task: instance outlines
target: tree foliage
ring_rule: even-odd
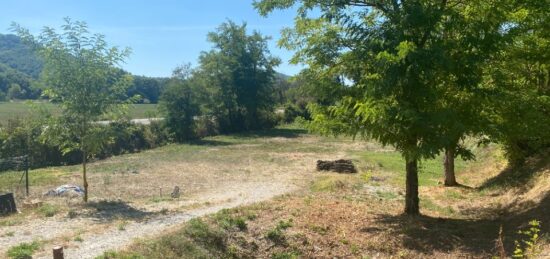
[[[494,140],[503,144],[506,155],[513,164],[521,164],[527,157],[550,147],[550,28],[546,25],[550,24],[550,18],[547,1],[529,0],[531,1],[519,1],[514,11],[509,13],[509,22],[506,28],[510,35],[510,39],[503,48],[486,67],[486,84],[492,87],[501,89],[492,101],[493,112],[492,121],[495,128],[489,134]]]
[[[307,64],[309,76],[322,83],[319,92],[339,97],[324,105],[313,105],[313,129],[328,134],[345,134],[376,140],[385,145],[391,145],[401,152],[406,161],[406,214],[418,214],[418,160],[431,158],[450,146],[455,145],[466,134],[481,133],[484,129],[477,126],[486,118],[477,115],[484,110],[479,105],[491,91],[480,84],[483,73],[483,65],[494,53],[503,36],[501,29],[505,21],[506,3],[492,4],[486,2],[433,0],[429,1],[365,1],[265,0],[254,3],[256,7],[264,16],[276,9],[283,9],[298,5],[298,12],[294,28],[285,29],[280,45],[296,52],[292,62]]]
[[[21,38],[35,48],[44,61],[44,68],[41,75],[41,79],[46,87],[43,93],[53,100],[59,102],[62,114],[59,118],[52,119],[47,132],[48,139],[58,143],[67,152],[78,149],[83,155],[83,176],[85,193],[84,200],[87,201],[88,195],[88,185],[86,177],[86,162],[88,157],[98,152],[108,139],[100,126],[94,122],[110,113],[116,113],[131,81],[131,77],[122,75],[117,67],[130,53],[129,49],[119,49],[115,47],[109,47],[102,34],[91,34],[88,30],[86,23],[65,18],[65,24],[61,26],[61,34],[51,27],[45,27],[39,36],[34,36],[25,29],[14,23],[13,28]]]
[[[236,131],[261,128],[267,124],[274,106],[273,87],[275,76],[274,67],[279,64],[280,60],[271,56],[267,46],[268,38],[255,31],[251,35],[247,34],[246,24],[238,25],[231,21],[228,21],[219,26],[216,32],[209,33],[208,40],[214,45],[212,50],[202,53],[199,60],[200,65],[198,73],[213,95],[213,104],[212,111],[218,120],[222,129],[226,131]]]
[[[196,120],[202,115],[201,102],[204,103],[205,95],[202,87],[191,77],[192,71],[189,65],[184,65],[175,69],[172,78],[167,84],[165,91],[163,92],[160,104],[164,115],[164,122],[170,132],[173,134],[174,140],[180,142],[196,138]]]

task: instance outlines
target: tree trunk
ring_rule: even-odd
[[[405,209],[405,214],[410,215],[419,215],[419,206],[418,183],[418,162],[416,159],[412,160],[407,159],[406,164],[406,195],[405,200],[406,204]]]
[[[455,176],[455,168],[454,164],[455,156],[455,149],[453,148],[446,148],[445,150],[444,163],[444,170],[445,176],[444,185],[447,186],[456,186],[457,184]]]
[[[88,201],[88,189],[87,174],[86,169],[87,155],[85,150],[83,150],[83,164],[82,162],[83,170],[83,179],[84,195],[83,199],[85,203],[86,202]]]

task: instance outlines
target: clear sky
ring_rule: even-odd
[[[260,16],[252,6],[252,0],[77,0],[3,0],[0,18],[0,33],[10,33],[9,29],[11,22],[16,22],[37,34],[43,26],[58,27],[62,22],[63,17],[70,17],[74,20],[87,21],[91,32],[104,34],[110,44],[122,47],[130,47],[133,53],[123,68],[137,75],[156,76],[169,76],[173,68],[180,64],[189,62],[196,65],[199,52],[209,50],[211,46],[206,39],[206,34],[214,29],[228,18],[238,23],[247,22],[249,30],[257,30],[264,34],[273,38],[270,42],[270,49],[272,54],[281,58],[283,62],[276,71],[291,75],[296,74],[301,68],[287,63],[293,53],[277,48],[276,43],[280,36],[280,29],[292,26],[295,13],[290,10],[276,12],[266,18]]]

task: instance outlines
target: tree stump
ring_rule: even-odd
[[[317,171],[332,171],[340,173],[357,173],[357,171],[354,165],[351,160],[339,159],[341,160],[329,161],[317,160]]]
[[[53,248],[53,259],[64,259],[64,255],[63,248],[62,246],[56,246],[54,247]]]
[[[3,194],[0,194],[0,215],[5,215],[17,212],[17,210],[14,198],[13,193],[7,193]]]

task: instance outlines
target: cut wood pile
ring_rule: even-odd
[[[357,173],[357,171],[352,161],[351,160],[339,159],[341,160],[328,161],[318,160],[317,163],[317,171],[332,171],[340,173]]]

